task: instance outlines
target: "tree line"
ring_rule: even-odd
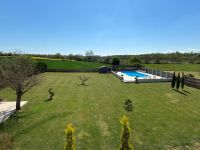
[[[144,63],[142,64],[155,63],[157,64],[162,63],[189,63],[200,64],[200,52],[195,52],[183,53],[176,51],[178,52],[170,53],[153,53],[149,54],[131,55],[117,55],[105,56],[95,55],[94,51],[90,50],[85,52],[85,55],[77,54],[75,54],[63,55],[59,53],[53,54],[25,54],[34,57],[53,58],[67,60],[85,61],[92,62],[96,62],[100,63],[111,64],[114,57],[119,59],[121,64],[128,64],[128,65],[136,63]],[[17,53],[6,53],[0,52],[0,56],[8,56],[10,57],[18,55]]]

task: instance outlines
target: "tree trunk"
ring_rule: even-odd
[[[17,94],[16,105],[16,110],[20,110],[21,108],[20,104],[21,102],[22,92],[21,91],[17,91],[16,94]]]

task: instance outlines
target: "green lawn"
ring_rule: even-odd
[[[99,67],[105,65],[101,63],[90,62],[80,61],[74,61],[64,60],[66,61],[60,60],[35,60],[38,61],[43,62],[47,64],[49,70],[50,69],[88,69],[92,68],[90,69],[95,69]]]
[[[64,129],[67,123],[72,123],[75,128],[76,144],[77,150],[114,150],[119,148],[121,130],[121,126],[118,119],[125,113],[130,119],[130,125],[132,130],[130,143],[133,143],[136,150],[157,150],[166,149],[171,146],[183,149],[187,146],[191,147],[196,143],[200,143],[200,98],[200,93],[198,89],[186,87],[187,92],[185,96],[171,89],[169,83],[124,84],[111,74],[102,75],[95,73],[85,73],[83,74],[89,77],[88,86],[80,86],[79,76],[83,73],[45,73],[40,76],[42,76],[42,80],[41,84],[35,87],[30,91],[24,95],[23,99],[29,101],[17,115],[17,117],[10,119],[2,126],[0,126],[0,134],[7,133],[14,136],[14,148],[18,150],[42,150],[46,149],[57,150],[63,149],[64,140],[65,136]],[[126,113],[123,108],[124,101],[127,97],[134,101],[134,112]],[[14,100],[15,96],[12,90],[5,89],[0,92],[0,96],[9,100]],[[44,102],[48,96],[48,89],[52,87],[55,92],[55,96],[53,102]]]
[[[150,68],[152,69],[156,69],[166,71],[187,71],[194,72],[192,71],[196,72],[200,72],[200,64],[145,64],[145,66]]]

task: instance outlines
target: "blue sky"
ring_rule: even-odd
[[[76,54],[85,54],[85,50],[93,50],[97,54],[101,55],[124,54],[135,54],[157,52],[174,52],[178,50],[184,52],[196,51],[200,52],[200,0],[0,0],[0,50],[5,52],[12,51],[19,49],[26,53],[55,53],[59,52],[63,54],[67,54],[71,53]]]

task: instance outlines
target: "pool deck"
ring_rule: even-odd
[[[132,76],[129,76],[125,74],[124,73],[119,71],[120,72],[116,72],[112,71],[113,75],[114,75],[119,78],[122,82],[128,83],[129,82],[145,83],[150,82],[170,82],[171,80],[171,78],[166,78],[159,76],[146,73],[141,71],[137,71],[137,72],[147,75],[147,77],[138,77],[136,82],[136,78]]]
[[[4,102],[0,102],[0,124],[10,117],[16,110],[16,102],[8,102],[2,101]],[[27,103],[27,101],[21,101],[21,107]]]

